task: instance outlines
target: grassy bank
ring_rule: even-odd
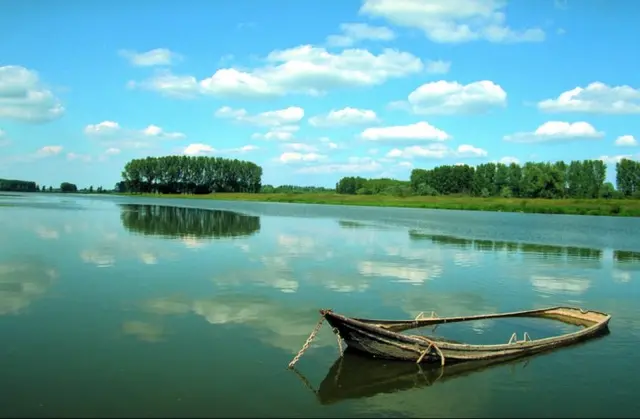
[[[133,196],[166,198],[205,199],[293,203],[347,205],[443,209],[537,213],[557,214],[594,215],[621,216],[640,216],[640,200],[614,200],[570,199],[557,200],[539,199],[504,198],[491,198],[444,196],[433,197],[429,196],[398,197],[381,195],[351,195],[307,193],[303,194],[261,194],[222,193],[206,195],[171,195],[137,194]]]

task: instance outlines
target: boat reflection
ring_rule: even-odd
[[[121,221],[124,228],[132,233],[170,238],[225,238],[249,236],[260,231],[260,218],[256,216],[251,216],[229,211],[187,208],[156,205],[121,204]]]
[[[318,388],[314,388],[304,375],[294,368],[293,370],[307,388],[314,392],[321,405],[328,405],[355,399],[369,398],[382,394],[396,393],[431,386],[452,379],[466,376],[502,365],[506,365],[527,367],[531,359],[545,356],[545,354],[538,354],[515,358],[474,361],[448,365],[443,367],[419,365],[411,362],[391,361],[385,361],[368,357],[347,348],[342,356],[336,360]],[[587,342],[582,342],[572,346],[574,349],[600,339],[609,334],[607,329],[602,334]],[[568,348],[559,348],[555,351],[568,350]]]

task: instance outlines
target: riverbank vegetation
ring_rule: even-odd
[[[487,163],[476,166],[460,165],[444,165],[429,169],[413,169],[409,181],[385,178],[369,179],[357,176],[342,177],[334,188],[288,185],[275,186],[262,184],[262,168],[252,162],[214,157],[166,156],[131,160],[124,167],[121,181],[117,183],[113,192],[149,196],[321,204],[381,206],[537,213],[640,216],[640,162],[624,159],[616,164],[616,186],[606,180],[606,164],[600,160],[586,160],[569,162],[511,164]],[[59,191],[75,192],[104,193],[106,189],[92,187],[78,191],[74,184],[62,184]],[[14,181],[11,187],[38,188],[33,182]]]

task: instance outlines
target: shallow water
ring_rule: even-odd
[[[0,195],[0,348],[0,416],[171,417],[265,416],[344,417],[525,416],[636,417],[640,412],[635,367],[640,358],[635,349],[640,338],[640,219],[326,206],[44,194]],[[319,319],[318,308],[329,308],[356,317],[413,318],[420,312],[449,316],[538,308],[555,305],[574,305],[613,314],[608,337],[507,364],[441,370],[370,360],[349,353],[339,362],[335,339],[326,327],[322,331],[292,372],[285,368]],[[536,320],[507,319],[440,326],[434,334],[474,343],[501,343],[527,332],[533,339],[570,331],[566,325]]]

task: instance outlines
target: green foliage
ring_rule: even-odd
[[[34,192],[38,191],[38,187],[36,183],[31,181],[18,180],[12,179],[0,179],[0,191],[25,192]]]
[[[411,194],[410,186],[410,182],[409,182],[386,178],[372,179],[367,179],[360,177],[343,177],[336,185],[336,192],[340,194],[359,195],[374,195],[381,194],[397,196],[401,196],[404,194]]]
[[[272,185],[263,185],[260,190],[260,193],[288,193],[292,194],[301,193],[323,193],[334,192],[334,190],[329,188],[310,186],[283,185],[275,187]]]
[[[623,159],[616,164],[616,181],[618,190],[624,197],[638,197],[638,192],[640,192],[640,162],[634,161],[627,159]]]
[[[149,157],[142,159],[133,159],[126,164],[122,174],[123,181],[116,184],[116,192],[158,193],[169,194],[183,193],[192,194],[207,194],[213,192],[235,192],[258,193],[261,189],[262,168],[254,163],[235,159],[227,159],[215,157],[166,156],[164,157]]]
[[[74,184],[67,182],[63,182],[60,186],[60,191],[64,193],[74,193],[78,191],[77,186]]]

